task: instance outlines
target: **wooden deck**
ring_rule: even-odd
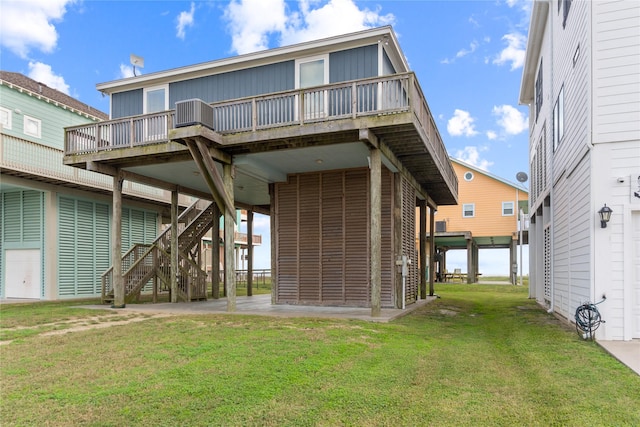
[[[282,149],[314,147],[360,141],[361,131],[371,132],[380,143],[384,155],[393,163],[406,169],[437,204],[456,204],[458,182],[442,140],[414,73],[401,74],[277,93],[222,102],[213,104],[215,131],[202,126],[174,128],[174,111],[122,118],[88,125],[65,128],[64,164],[86,168],[88,163],[99,163],[118,168],[155,163],[185,161],[191,158],[189,150],[181,143],[186,138],[203,137],[220,155],[229,157],[249,153],[264,153]]]

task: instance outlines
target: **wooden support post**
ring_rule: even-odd
[[[277,280],[278,276],[277,265],[277,239],[276,214],[275,191],[275,184],[271,183],[269,184],[270,204],[270,237],[271,255],[270,253],[271,261],[271,304],[276,304]]]
[[[429,215],[430,222],[429,226],[430,234],[430,265],[429,272],[430,270],[429,279],[429,296],[434,296],[434,281],[435,273],[434,269],[435,263],[435,255],[436,251],[435,240],[435,210],[432,206],[430,209],[430,217]],[[445,259],[443,256],[443,260]]]
[[[402,269],[395,265],[396,261],[402,260],[403,250],[403,205],[402,176],[399,172],[393,175],[393,257],[393,266],[392,274],[395,284],[394,288],[395,292],[395,308],[400,309],[403,307],[403,292]]]
[[[231,213],[226,209],[224,215],[224,265],[225,273],[224,277],[227,300],[227,312],[234,312],[236,309],[236,285],[234,256],[235,236],[235,232],[234,228],[235,220],[234,216],[235,212]],[[223,175],[224,189],[228,197],[233,201],[234,195],[232,169],[232,165],[226,163],[223,167]]]
[[[178,242],[178,191],[171,191],[171,216],[170,253],[170,266],[171,272],[170,283],[171,303],[177,303],[179,271]]]
[[[517,260],[517,242],[518,244],[517,237],[512,239],[510,249],[510,269],[511,267],[510,276],[510,281],[512,285],[517,285],[517,273],[518,269]]]
[[[426,213],[427,209],[426,200],[418,200],[419,208],[419,242],[420,280],[420,299],[426,299],[426,291],[427,271],[431,271],[427,264],[426,229]]]
[[[212,278],[212,298],[219,299],[220,295],[220,218],[221,215],[219,207],[214,202],[213,207],[213,215],[212,238],[212,266],[211,270]]]
[[[112,207],[113,211],[112,220],[112,252],[113,274],[113,286],[114,296],[112,308],[125,308],[125,290],[124,281],[122,273],[122,243],[121,238],[122,228],[121,224],[122,214],[122,194],[123,180],[120,173],[116,173],[113,178],[113,196]]]
[[[467,242],[467,283],[470,284],[474,282],[475,272],[474,273],[473,251],[474,245],[473,238],[470,238]]]
[[[247,296],[252,296],[253,278],[253,215],[253,211],[248,209],[247,214],[247,239],[248,249],[247,254],[248,258],[247,267]]]
[[[370,234],[371,256],[370,262],[371,270],[370,274],[371,286],[371,316],[376,317],[380,315],[381,311],[381,266],[382,262],[381,253],[381,154],[379,148],[371,148],[369,152],[370,156]]]

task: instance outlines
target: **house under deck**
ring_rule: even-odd
[[[426,296],[426,253],[434,253],[433,240],[426,244],[426,208],[457,203],[457,179],[415,74],[405,73],[216,103],[202,107],[197,100],[184,101],[190,109],[212,108],[213,121],[207,126],[178,117],[175,110],[66,128],[64,164],[113,175],[115,184],[128,180],[148,184],[180,193],[213,200],[214,217],[237,207],[271,215],[273,303],[371,306],[373,316],[384,306],[403,307],[405,303]],[[235,309],[233,245],[225,245],[224,269],[229,312]],[[123,270],[115,262],[113,276],[114,306],[124,306]],[[114,185],[114,237],[117,233],[120,198],[119,185]],[[420,206],[420,249],[417,255],[415,245],[415,206]],[[225,241],[233,242],[233,215],[225,215]],[[178,255],[178,236],[171,236],[171,253]],[[113,259],[118,259],[121,248],[115,238],[112,249]],[[178,230],[177,208],[174,203],[172,225]],[[177,277],[177,259],[172,257],[172,277]],[[402,255],[414,262],[402,266]],[[430,230],[435,230],[433,215],[430,216]],[[431,292],[434,274],[429,277]],[[433,256],[428,271],[433,272]]]

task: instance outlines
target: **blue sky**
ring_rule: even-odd
[[[148,73],[383,25],[392,25],[411,68],[416,74],[427,99],[449,154],[513,182],[518,171],[528,171],[528,108],[517,105],[531,4],[530,0],[412,1],[303,0],[297,1],[269,0],[166,1],[26,0],[0,0],[0,69],[22,73],[108,113],[109,101],[96,91],[95,84],[132,75],[129,54],[143,56],[145,64],[137,73]],[[495,263],[504,263],[508,256],[480,253],[481,271],[491,274]],[[268,257],[263,256],[269,245],[266,241],[256,260],[258,267],[269,267]],[[265,219],[260,217],[255,230],[268,230]],[[499,267],[506,275],[509,265]],[[454,256],[447,258],[452,268]]]

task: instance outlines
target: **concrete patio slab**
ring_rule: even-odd
[[[607,341],[599,340],[596,342],[614,357],[627,366],[639,375],[640,375],[640,340],[636,339],[629,341]]]
[[[108,309],[120,312],[158,313],[189,314],[216,314],[253,315],[283,317],[304,317],[319,318],[352,319],[375,322],[388,322],[406,315],[414,311],[437,298],[436,296],[426,298],[409,305],[404,309],[382,309],[380,316],[372,317],[370,308],[288,305],[271,305],[271,295],[264,294],[249,297],[243,296],[236,297],[236,310],[232,312],[227,312],[227,301],[225,297],[221,299],[195,302],[163,303],[129,304],[123,309],[112,309],[108,306],[100,305],[81,306],[82,308],[101,309]]]

